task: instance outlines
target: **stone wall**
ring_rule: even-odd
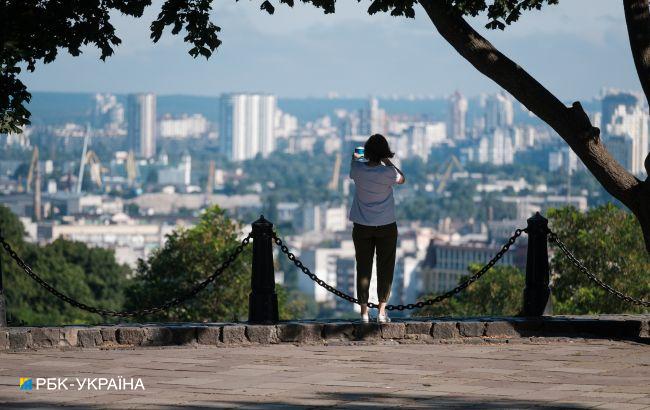
[[[520,338],[541,337],[577,337],[618,339],[650,342],[650,315],[604,315],[598,316],[523,318],[489,318],[401,320],[386,324],[366,323],[343,321],[308,321],[284,322],[274,325],[258,325],[242,323],[196,323],[128,324],[97,326],[31,327],[0,328],[0,351],[53,348],[128,348],[154,346],[245,346],[284,343],[303,344],[400,343],[442,343],[488,341],[503,341]]]

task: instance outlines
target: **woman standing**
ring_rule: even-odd
[[[355,193],[348,219],[354,223],[352,234],[356,254],[357,276],[357,297],[361,304],[361,318],[363,322],[369,322],[368,305],[369,289],[374,255],[377,254],[377,274],[379,309],[377,321],[383,323],[390,321],[385,309],[390,293],[393,277],[398,236],[392,185],[405,183],[405,177],[401,170],[394,166],[390,160],[394,156],[385,137],[379,134],[374,134],[365,142],[363,156],[354,152],[350,170],[350,177],[355,182]]]

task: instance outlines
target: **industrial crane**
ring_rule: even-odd
[[[337,152],[333,171],[332,176],[332,178],[328,185],[328,189],[332,190],[333,191],[338,191],[338,188],[340,176],[340,171],[342,159],[341,153]]]
[[[439,170],[438,175],[440,181],[436,189],[436,193],[439,194],[443,193],[446,186],[449,180],[454,169],[455,168],[460,171],[464,170],[463,169],[462,165],[456,156],[452,155],[441,167]],[[445,173],[440,176],[442,169],[445,169]]]

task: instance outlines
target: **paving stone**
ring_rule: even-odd
[[[81,329],[77,332],[78,342],[81,347],[88,348],[97,347],[102,345],[103,341],[102,335],[100,329]]]
[[[322,340],[323,325],[319,323],[285,323],[277,325],[277,332],[279,340],[285,342],[311,343],[323,341]]]
[[[354,324],[347,322],[339,322],[337,323],[326,323],[323,328],[323,337],[327,340],[350,340],[354,339],[355,335],[355,329]]]
[[[430,335],[432,326],[432,322],[406,322],[406,335],[420,334],[425,335]]]
[[[431,334],[434,339],[449,339],[458,338],[460,335],[457,327],[456,322],[434,322],[432,327]]]
[[[246,335],[246,330],[245,326],[239,325],[229,325],[222,328],[222,332],[221,339],[223,343],[230,344],[242,344],[247,342]]]
[[[190,326],[176,326],[168,328],[171,332],[172,343],[176,345],[188,345],[197,343],[197,331],[202,327]]]
[[[116,339],[119,344],[133,345],[137,346],[142,344],[145,339],[145,331],[143,328],[135,327],[119,327],[116,332]]]
[[[200,327],[196,329],[197,337],[197,343],[205,345],[216,345],[221,344],[221,327],[215,326],[210,326],[206,327]]]
[[[265,325],[246,325],[246,335],[249,341],[253,343],[267,344],[276,343],[278,342],[277,329],[275,326]]]
[[[116,332],[117,329],[114,327],[104,327],[100,329],[101,336],[104,343],[117,343]]]
[[[382,338],[387,339],[404,339],[406,331],[406,327],[404,323],[391,322],[393,323],[387,323],[379,325],[381,328]]]
[[[382,339],[381,327],[376,323],[356,323],[354,326],[354,335],[356,340],[364,340],[368,341]]]
[[[144,329],[144,333],[145,337],[141,344],[151,346],[160,346],[169,345],[172,341],[172,332],[170,328],[164,327],[148,327]]]
[[[9,334],[9,348],[16,350],[33,348],[32,337],[30,330],[26,328],[19,328],[17,329],[10,329]]]
[[[514,337],[519,336],[518,332],[515,328],[513,324],[505,321],[496,321],[494,322],[487,322],[485,330],[485,336],[489,337],[506,336],[510,336]]]
[[[59,342],[61,339],[61,328],[40,328],[36,327],[31,329],[32,341],[34,347],[39,348],[59,346]]]
[[[468,337],[480,337],[484,335],[486,322],[472,321],[459,321],[458,324],[458,329],[461,336]]]

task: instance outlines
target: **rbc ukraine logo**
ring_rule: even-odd
[[[21,390],[32,390],[33,385],[32,380],[32,378],[25,378],[21,377],[19,380],[20,391]]]

